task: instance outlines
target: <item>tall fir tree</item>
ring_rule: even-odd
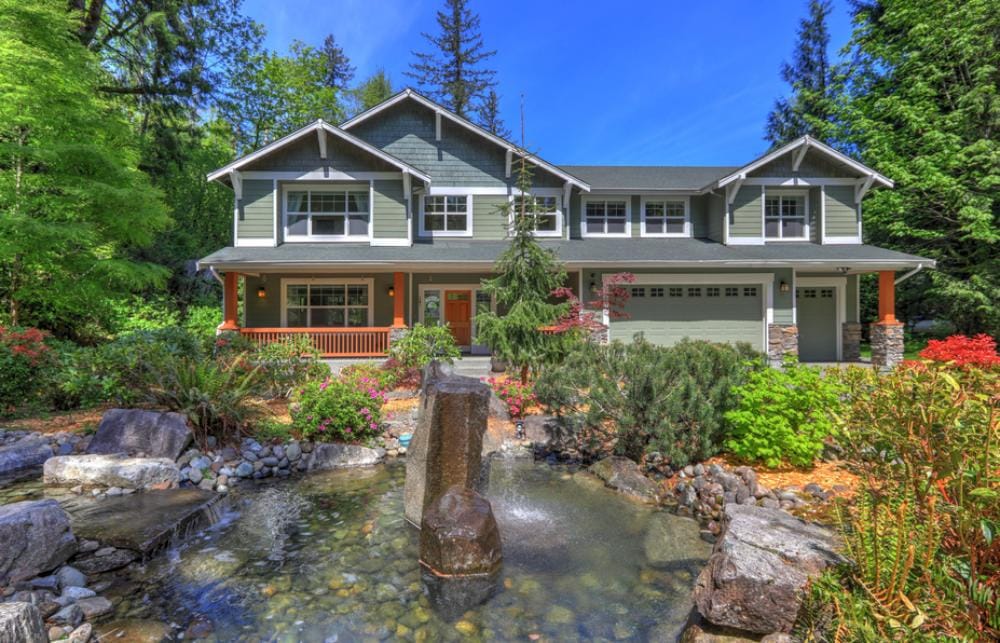
[[[511,135],[510,131],[505,125],[499,114],[499,97],[494,89],[490,89],[480,105],[478,111],[479,123],[487,130],[491,133],[502,138],[509,139]]]
[[[351,65],[348,57],[341,46],[337,44],[334,35],[330,34],[324,40],[321,51],[326,60],[326,76],[325,81],[328,86],[346,92],[355,75],[355,67]]]
[[[445,10],[437,12],[436,19],[439,29],[438,35],[422,34],[432,47],[430,52],[413,52],[416,59],[405,74],[416,81],[421,90],[459,115],[466,118],[474,116],[476,105],[495,84],[495,71],[486,68],[482,65],[496,54],[496,50],[486,50],[480,29],[480,17],[469,9],[467,0],[445,0]]]
[[[947,318],[965,332],[984,332],[1000,337],[1000,88],[1000,12],[992,0],[940,0],[931,12],[921,0],[867,0],[854,5],[854,33],[849,44],[852,67],[841,117],[843,137],[858,148],[864,162],[895,180],[894,190],[875,190],[864,201],[866,241],[937,260],[937,267],[905,282],[896,301],[905,317]]]
[[[772,143],[772,148],[778,147],[804,135],[809,135],[819,140],[830,142],[834,131],[835,87],[833,72],[828,57],[828,51],[830,38],[827,26],[827,18],[831,11],[830,0],[809,0],[809,16],[801,20],[798,32],[798,39],[791,63],[782,63],[781,78],[791,86],[791,96],[778,99],[767,119],[765,139]]]

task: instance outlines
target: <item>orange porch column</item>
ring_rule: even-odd
[[[221,331],[231,331],[239,329],[238,314],[238,287],[239,273],[233,272],[227,272],[224,276],[224,299],[223,303],[224,317],[223,323],[217,328]]]
[[[394,272],[393,277],[394,306],[393,311],[393,328],[401,328],[405,327],[404,307],[405,303],[405,293],[404,272]]]
[[[895,310],[895,300],[894,291],[895,271],[879,271],[879,284],[878,323],[896,323]]]

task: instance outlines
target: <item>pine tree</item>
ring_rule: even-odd
[[[469,119],[476,104],[495,83],[495,71],[483,68],[481,64],[494,56],[496,51],[485,49],[480,28],[480,17],[469,10],[466,0],[445,0],[445,11],[437,11],[436,20],[440,30],[437,35],[421,34],[432,46],[431,52],[413,52],[417,60],[410,65],[411,71],[403,72],[418,83],[420,89],[458,115]]]
[[[355,113],[367,110],[390,98],[394,93],[391,81],[384,68],[380,68],[359,86],[351,91],[355,101]]]
[[[325,81],[328,86],[342,91],[346,91],[355,74],[355,68],[351,65],[348,57],[341,46],[336,43],[334,35],[330,34],[325,38],[321,51],[326,60],[326,76]]]
[[[502,138],[509,139],[511,135],[510,131],[505,125],[499,114],[499,97],[494,89],[490,89],[488,93],[481,103],[478,111],[479,123],[491,133]]]
[[[791,64],[783,63],[780,77],[791,86],[792,93],[790,97],[776,100],[774,108],[768,116],[765,137],[776,148],[806,134],[827,142],[831,138],[834,107],[834,83],[832,70],[828,59],[829,35],[826,22],[832,7],[829,0],[809,0],[809,17],[801,20],[798,32],[798,40]]]

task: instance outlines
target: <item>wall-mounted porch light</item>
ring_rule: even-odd
[[[265,299],[267,295],[266,288],[264,285],[260,285],[257,290],[257,297],[261,299]]]
[[[783,281],[782,280],[779,284],[779,291],[782,293],[786,293],[790,292],[790,286],[787,282]]]
[[[391,298],[395,296],[395,288],[392,286],[390,286],[387,292],[389,297]]]

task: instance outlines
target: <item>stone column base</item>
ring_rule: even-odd
[[[879,368],[891,368],[903,361],[904,339],[903,324],[896,322],[883,323],[879,322],[870,325],[870,336],[871,342],[872,364]]]
[[[845,322],[842,326],[842,361],[855,362],[860,360],[860,346],[862,334],[862,324],[858,322]]]
[[[389,331],[389,348],[408,334],[410,329],[404,326],[405,327],[391,327]]]
[[[775,324],[769,324],[768,329],[768,339],[767,354],[769,362],[773,366],[780,366],[786,357],[798,357],[798,331],[797,326],[793,325]]]

